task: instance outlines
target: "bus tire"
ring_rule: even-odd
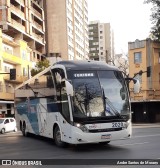
[[[26,130],[26,124],[24,123],[22,127],[22,135],[26,137],[28,136],[28,132]]]
[[[61,141],[61,135],[60,130],[58,126],[56,126],[53,133],[54,140],[55,144],[59,147],[65,147],[66,145],[66,143]]]
[[[110,142],[111,141],[108,141],[104,142],[99,142],[99,144],[104,146],[105,145],[109,144]]]

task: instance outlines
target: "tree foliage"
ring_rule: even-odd
[[[158,41],[160,41],[160,0],[144,0],[144,3],[152,3],[153,5],[152,9],[151,10],[152,14],[151,12],[151,19],[153,26],[151,30],[153,40]]]
[[[115,66],[119,68],[125,75],[126,76],[130,75],[129,74],[129,64],[128,57],[127,56],[122,54],[121,56],[117,56],[116,58],[112,59],[111,59],[106,63],[110,63]]]
[[[49,62],[46,58],[45,60],[37,62],[35,68],[31,70],[31,76],[33,76],[44,70],[45,68],[49,67]]]

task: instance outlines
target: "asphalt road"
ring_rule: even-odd
[[[121,140],[112,142],[105,146],[101,146],[97,144],[87,145],[83,145],[75,146],[71,145],[66,148],[60,148],[55,145],[53,141],[45,138],[41,138],[33,136],[31,137],[23,137],[21,132],[1,134],[0,137],[0,159],[35,159],[33,160],[40,159],[49,159],[53,160],[62,159],[71,159],[71,161],[74,159],[90,159],[90,161],[101,161],[98,159],[117,159],[117,161],[122,161],[126,159],[133,161],[136,161],[136,159],[140,159],[139,161],[143,159],[146,161],[152,161],[156,162],[160,157],[160,125],[137,125],[133,127],[133,134],[131,139],[127,140]],[[125,165],[122,164],[118,165],[119,168],[124,167],[128,168],[129,167],[143,167],[160,167],[160,166],[151,165]],[[77,166],[78,167],[95,167],[99,168],[104,167],[111,167],[113,168],[118,166],[110,165],[99,165],[101,166],[94,165],[88,166],[82,165]],[[76,166],[72,165],[65,166],[61,165],[57,166],[56,165],[47,167],[57,167],[59,168],[64,167],[69,167],[71,168]],[[81,164],[81,160],[77,160],[74,162]],[[61,163],[66,160],[61,160],[59,163]],[[8,167],[7,165],[2,167]],[[27,166],[22,166],[25,167]]]

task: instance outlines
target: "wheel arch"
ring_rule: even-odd
[[[57,126],[58,126],[61,132],[61,129],[58,123],[56,121],[53,125],[53,132],[52,130],[53,134],[53,135],[52,135],[54,139],[54,132],[54,131]]]

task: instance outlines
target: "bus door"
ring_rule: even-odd
[[[38,135],[39,133],[38,118],[37,113],[37,109],[38,99],[34,99],[32,100],[28,99],[27,101],[29,102],[27,102],[28,106],[28,117],[30,124],[30,126],[33,128],[30,128],[34,131],[32,132]]]
[[[71,140],[71,126],[70,122],[71,122],[69,106],[69,101],[66,90],[65,77],[64,70],[60,68],[57,68],[53,70],[53,74],[55,79],[56,91],[57,98],[58,108],[60,112],[59,117],[59,121],[61,129],[63,136],[62,138],[67,142],[70,142]]]

